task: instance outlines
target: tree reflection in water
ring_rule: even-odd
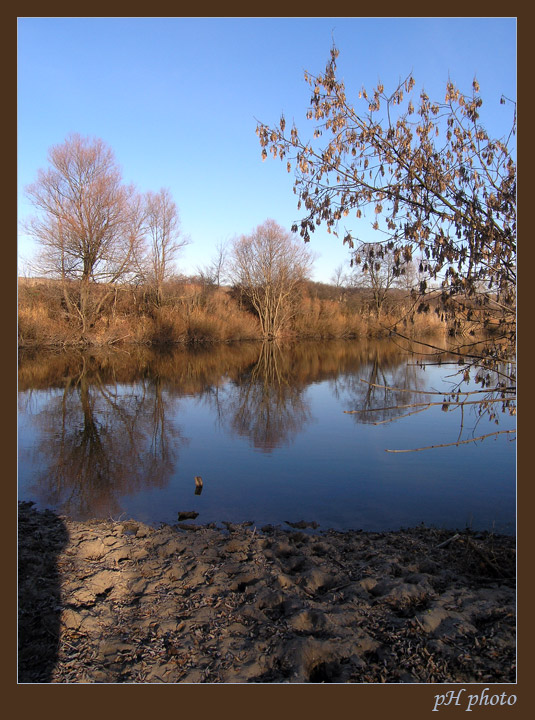
[[[182,347],[159,353],[147,348],[128,348],[128,352],[50,353],[22,353],[19,369],[19,386],[24,422],[32,423],[33,431],[24,440],[20,466],[29,479],[23,481],[30,498],[74,518],[121,516],[123,497],[183,482],[178,466],[179,453],[187,441],[177,424],[178,406],[193,412],[183,419],[194,442],[183,464],[196,466],[189,483],[199,468],[197,453],[205,453],[206,430],[204,423],[215,423],[222,453],[231,462],[250,457],[229,451],[235,438],[245,438],[253,449],[265,455],[284,445],[288,446],[314,422],[320,434],[325,421],[317,393],[307,391],[312,384],[330,385],[330,393],[324,395],[330,414],[339,412],[343,422],[337,424],[342,437],[352,423],[343,412],[350,412],[357,423],[384,423],[419,410],[421,406],[438,400],[417,362],[428,362],[425,357],[410,356],[390,341],[363,340],[277,344],[273,342],[210,346],[191,349]],[[329,402],[333,395],[337,400],[336,406]]]
[[[342,374],[332,382],[333,393],[352,409],[352,417],[357,423],[372,424],[387,422],[406,414],[406,406],[415,401],[425,403],[430,396],[422,393],[425,383],[425,377],[415,363],[400,363],[400,356],[394,357],[382,353],[379,345],[370,347],[370,353],[359,369],[358,373]]]
[[[283,350],[278,343],[268,341],[262,344],[256,363],[225,387],[223,391],[213,395],[212,400],[217,407],[218,416],[225,426],[229,427],[232,433],[249,439],[254,448],[263,452],[270,452],[275,448],[285,444],[289,444],[311,419],[310,408],[304,396],[305,383],[299,378],[299,366],[291,361],[294,357],[290,348]]]
[[[169,400],[158,377],[151,380],[142,379],[132,386],[121,385],[112,379],[103,380],[98,366],[89,368],[87,358],[82,355],[79,359],[79,372],[66,377],[63,391],[58,395],[53,396],[34,418],[42,433],[40,441],[36,447],[40,467],[45,467],[31,489],[44,504],[51,504],[72,517],[83,518],[106,515],[117,516],[121,513],[119,497],[153,487],[164,487],[173,473],[179,448],[185,441],[180,432],[166,416]]]

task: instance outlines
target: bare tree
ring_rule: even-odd
[[[173,200],[170,191],[162,188],[158,193],[148,191],[144,197],[144,226],[147,242],[146,270],[148,279],[155,289],[157,305],[161,305],[163,297],[163,284],[173,273],[175,269],[173,264],[179,251],[189,243],[188,239],[182,235],[177,206]]]
[[[291,228],[307,241],[316,228],[325,222],[328,232],[342,233],[343,242],[354,249],[355,233],[350,225],[368,220],[387,249],[411,256],[416,248],[422,252],[429,278],[440,283],[440,295],[444,316],[459,328],[465,320],[481,322],[481,328],[493,332],[482,352],[474,349],[471,356],[479,366],[478,378],[484,379],[495,370],[499,380],[494,392],[516,394],[515,364],[510,362],[516,351],[516,169],[514,141],[516,130],[516,104],[503,96],[500,102],[513,108],[510,131],[501,138],[491,138],[479,120],[483,102],[476,78],[469,93],[463,93],[448,79],[443,100],[432,101],[424,90],[414,98],[415,79],[410,75],[389,93],[380,82],[370,93],[363,87],[352,102],[347,95],[344,84],[337,75],[338,48],[333,47],[325,71],[317,76],[304,72],[312,93],[306,118],[315,122],[312,140],[305,139],[294,124],[287,130],[284,115],[272,128],[260,122],[257,126],[263,160],[270,154],[284,162],[289,173],[295,169],[294,191],[305,216]],[[417,309],[429,310],[426,282],[419,287],[423,297]],[[513,371],[505,377],[500,367],[505,363]],[[459,347],[459,358],[466,358],[466,353]]]
[[[390,290],[395,287],[403,287],[406,276],[412,266],[412,259],[402,256],[402,253],[392,250],[380,243],[361,243],[357,248],[353,261],[355,267],[350,282],[357,287],[367,287],[371,292],[374,310],[379,319]]]
[[[229,249],[227,243],[220,241],[215,248],[215,254],[207,266],[197,268],[198,275],[205,284],[219,287],[227,281],[228,277],[228,261]]]
[[[105,300],[112,291],[100,293],[93,298],[92,285],[97,282],[112,285],[132,272],[134,256],[141,240],[140,219],[134,199],[135,195],[133,188],[122,185],[121,175],[112,151],[102,140],[85,138],[75,134],[69,136],[63,144],[51,147],[48,156],[50,167],[46,170],[39,170],[36,182],[26,188],[27,194],[38,214],[26,223],[26,230],[40,243],[40,252],[37,263],[41,272],[62,280],[65,304],[69,313],[79,318],[83,334],[93,324]]]
[[[314,257],[305,247],[273,220],[267,220],[250,234],[236,240],[232,248],[231,271],[234,282],[242,291],[255,310],[259,318],[263,334],[266,339],[273,339],[280,335],[295,312],[295,303],[301,284],[309,277]]]
[[[345,264],[341,262],[334,270],[330,278],[330,284],[334,286],[339,293],[338,298],[339,302],[341,302],[345,299],[347,287],[351,284],[351,277]]]

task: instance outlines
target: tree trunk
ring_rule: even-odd
[[[89,326],[90,302],[90,297],[89,280],[87,277],[83,277],[80,286],[80,314],[82,325],[82,334],[85,334]]]

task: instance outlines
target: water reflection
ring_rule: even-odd
[[[416,363],[400,362],[400,356],[392,357],[379,346],[370,347],[368,358],[360,366],[357,373],[343,373],[332,382],[333,393],[345,403],[353,419],[359,423],[377,424],[391,421],[407,413],[407,407],[413,403],[425,403],[431,396],[424,392],[425,378]]]
[[[388,447],[406,447],[432,424],[433,439],[442,432],[448,413],[431,413],[431,423],[410,426],[415,417],[396,423],[389,422],[414,410],[405,406],[436,400],[429,377],[435,368],[421,369],[416,358],[387,341],[317,343],[249,343],[157,352],[145,347],[85,353],[22,353],[19,364],[21,496],[75,518],[119,516],[136,503],[151,521],[175,522],[177,509],[200,509],[203,521],[240,518],[247,519],[265,511],[265,522],[302,518],[291,513],[308,511],[310,518],[320,520],[324,510],[332,527],[342,516],[347,527],[368,513],[376,527],[402,512],[399,504],[406,503],[406,523],[417,505],[406,488],[418,478],[450,473],[430,457],[417,467],[418,459],[394,460],[383,451]],[[483,456],[468,450],[451,458],[459,464],[458,476],[480,477]],[[370,423],[380,423],[415,436],[383,435],[378,443]],[[440,489],[440,498],[427,498],[428,506],[441,508],[449,488],[455,493],[449,475]],[[494,507],[493,497],[488,492],[490,472],[504,475],[495,459],[487,475],[486,501]],[[415,491],[420,502],[432,488],[418,485]],[[200,474],[207,480],[205,492],[193,478]],[[495,495],[503,506],[500,481],[497,477]],[[339,489],[330,483],[330,477],[344,478]],[[459,508],[459,497],[451,497],[452,508]],[[355,474],[355,452],[359,458],[357,479]],[[255,477],[254,491],[245,480]],[[466,464],[469,453],[475,465]],[[455,374],[454,365],[444,372]],[[189,505],[179,506],[187,496]]]
[[[32,460],[39,471],[31,489],[43,504],[61,508],[63,512],[79,519],[104,514],[119,515],[121,511],[120,497],[140,492],[146,487],[165,487],[174,471],[179,449],[185,442],[178,427],[167,417],[169,401],[160,378],[144,379],[128,387],[101,375],[102,367],[91,358],[79,354],[77,372],[71,372],[76,366],[72,357],[68,357],[63,389],[52,394],[33,417],[34,426],[39,430],[39,439],[33,447]]]
[[[279,343],[267,342],[261,346],[258,358],[254,365],[227,386],[224,393],[212,396],[218,407],[218,415],[234,434],[247,437],[255,448],[263,452],[269,452],[283,444],[290,444],[295,435],[302,431],[311,418],[310,408],[304,396],[305,385],[300,379],[300,366],[293,362],[294,352],[284,352]]]

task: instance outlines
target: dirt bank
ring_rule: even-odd
[[[312,531],[308,527],[198,526],[186,523],[154,529],[134,521],[74,522],[47,511],[39,512],[30,503],[19,503],[19,682],[196,683],[345,683],[515,682],[515,539],[486,533],[459,533],[421,528],[387,533]]]

